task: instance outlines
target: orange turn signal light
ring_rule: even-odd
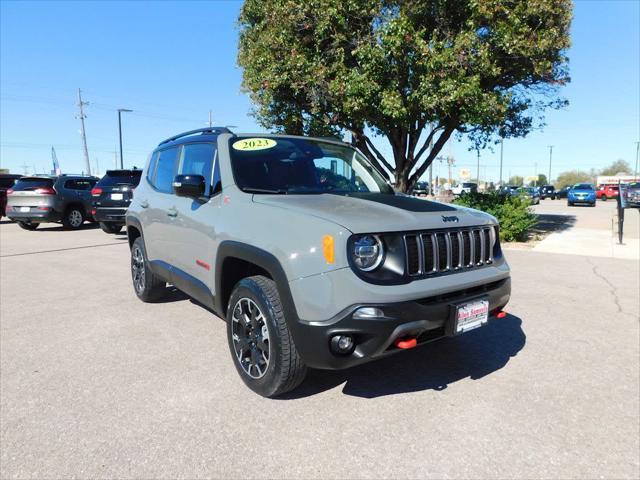
[[[328,264],[333,264],[335,261],[335,255],[334,240],[333,236],[329,235],[324,235],[322,241],[323,254],[325,259]]]

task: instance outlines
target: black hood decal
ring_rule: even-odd
[[[369,193],[355,193],[342,194],[346,196],[374,202],[398,208],[404,210],[414,212],[439,212],[456,211],[456,209],[448,205],[421,199],[409,196],[395,194]]]

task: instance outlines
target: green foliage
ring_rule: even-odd
[[[452,203],[483,211],[492,215],[500,222],[500,239],[507,242],[525,239],[527,232],[537,224],[536,215],[530,210],[529,201],[525,198],[503,195],[496,192],[489,193],[480,193],[468,194],[458,198]]]
[[[524,178],[521,176],[515,175],[517,176],[514,176],[510,177],[508,184],[509,185],[518,186],[522,186],[524,182]]]
[[[548,183],[547,176],[543,174],[538,174],[537,176],[537,180],[536,182],[530,181],[528,186],[538,186],[547,185]]]
[[[406,192],[417,182],[454,132],[467,135],[478,148],[499,137],[520,137],[528,133],[545,108],[559,108],[567,103],[557,96],[558,88],[569,81],[565,51],[570,46],[569,31],[572,13],[572,0],[454,0],[246,0],[239,16],[240,34],[238,62],[243,69],[243,86],[255,103],[254,116],[266,128],[297,134],[323,135],[351,132],[353,143],[378,167],[393,172],[398,188]],[[392,146],[393,158],[385,158],[368,138],[370,133],[386,137]]]
[[[619,159],[614,162],[609,166],[603,169],[599,174],[609,176],[614,176],[618,174],[631,174],[632,169],[629,164],[625,160]]]
[[[573,170],[564,172],[558,175],[555,185],[556,189],[560,189],[566,186],[573,185],[577,183],[591,183],[594,181],[593,176],[586,172],[578,170]]]

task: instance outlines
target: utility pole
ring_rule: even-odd
[[[548,146],[549,150],[549,165],[548,176],[547,180],[550,185],[551,183],[551,175],[552,161],[552,157],[553,145],[550,145]]]
[[[638,140],[636,143],[635,141],[636,147],[636,160],[634,174],[636,182],[638,180],[639,168],[640,148],[640,143]]]
[[[24,175],[26,175],[28,174],[28,170],[29,166],[28,166],[25,161],[21,167],[23,168]]]
[[[124,112],[132,112],[132,110],[128,109],[120,108],[116,111],[118,111],[118,120],[119,134],[120,156],[120,169],[123,169],[123,157],[122,138],[122,134],[121,113]]]
[[[436,159],[433,159],[429,167],[429,184],[428,191],[429,195],[433,196],[434,195],[433,182],[433,162]],[[429,152],[431,153],[433,146],[433,137],[432,137],[429,143]]]
[[[450,154],[447,158],[448,170],[448,179],[449,189],[451,189],[452,185],[452,173],[451,171],[452,167],[455,163],[454,157]]]
[[[481,150],[477,149],[477,174],[476,178],[478,189],[480,185],[480,151]]]
[[[212,110],[209,110],[209,127],[212,127]]]
[[[499,177],[500,185],[502,188],[502,182],[503,162],[503,139],[501,139],[500,142],[500,172]]]
[[[79,118],[81,122],[81,135],[83,143],[84,154],[85,164],[87,171],[87,175],[91,175],[91,171],[88,151],[85,130],[84,119],[87,116],[84,114],[83,107],[89,103],[87,102],[83,102],[81,96],[81,91],[78,87],[78,98],[79,116],[76,118]]]

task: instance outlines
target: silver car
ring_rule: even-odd
[[[96,177],[80,175],[68,175],[64,174],[57,176],[38,175],[21,177],[7,193],[7,217],[17,222],[20,227],[29,230],[35,230],[41,223],[54,222],[60,222],[68,229],[77,229],[81,227],[85,220],[91,220],[91,190],[98,180]]]
[[[270,398],[295,388],[303,380],[307,367],[330,369],[345,368],[411,348],[435,339],[461,334],[507,315],[503,310],[510,297],[510,271],[501,250],[496,219],[480,211],[428,201],[395,193],[387,181],[360,152],[339,141],[282,135],[239,135],[219,127],[184,133],[160,143],[150,157],[126,215],[134,292],[143,302],[159,300],[170,283],[227,320],[228,343],[233,361],[242,379],[253,391]]]

